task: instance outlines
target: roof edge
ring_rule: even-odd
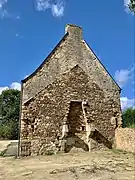
[[[38,68],[27,77],[24,79],[20,81],[23,83],[24,83],[35,75],[43,66],[47,61],[49,57],[50,58],[56,50],[60,45],[64,39],[68,36],[69,33],[67,32],[58,43],[54,48],[44,60]]]
[[[86,40],[82,40],[84,41],[84,44],[85,42],[88,47],[92,52],[101,65],[108,74],[112,79],[113,81],[119,89],[120,93],[122,89],[120,87],[113,77],[109,72],[101,61],[97,56],[93,50],[89,45]]]

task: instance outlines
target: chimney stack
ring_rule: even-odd
[[[67,24],[65,28],[65,33],[67,33],[68,32],[70,36],[71,36],[80,40],[84,39],[83,38],[83,32],[81,31],[83,31],[81,27],[77,26],[78,25]]]

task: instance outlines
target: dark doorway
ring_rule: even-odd
[[[86,127],[83,114],[82,105],[82,101],[71,101],[69,112],[67,119],[67,120],[69,127],[69,133],[72,134],[79,133],[83,131],[85,131],[85,127]]]

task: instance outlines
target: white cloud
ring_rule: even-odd
[[[14,15],[8,12],[6,8],[7,4],[9,1],[7,0],[0,0],[0,18],[2,19],[6,18],[10,18],[18,20],[20,19],[20,16],[18,15]]]
[[[8,12],[5,8],[6,3],[7,5],[8,0],[0,0],[0,18],[2,18],[2,19],[10,16]]]
[[[37,11],[44,11],[44,12],[48,9],[50,9],[52,11],[52,15],[56,17],[62,17],[64,14],[64,0],[36,0],[36,7]]]
[[[134,75],[134,67],[130,69],[125,69],[117,70],[115,73],[115,79],[117,83],[118,83],[121,88],[128,82],[128,80],[132,79]]]
[[[7,4],[7,0],[0,0],[0,9],[6,2]]]
[[[128,7],[128,5],[130,2],[130,0],[124,0],[124,6],[127,7]]]
[[[124,0],[124,10],[128,13],[134,14],[130,11],[130,10],[128,6],[130,2],[130,0]]]
[[[13,82],[10,86],[11,89],[14,89],[21,90],[21,84],[17,82]]]
[[[52,5],[52,12],[53,16],[58,17],[59,17],[63,16],[64,12],[64,5],[60,3],[59,3],[55,5]]]
[[[50,0],[37,0],[36,7],[38,11],[44,11],[49,8],[51,7]]]
[[[22,90],[21,89],[21,84],[17,82],[13,82],[13,84],[12,82],[10,86],[0,87],[0,94],[1,94],[3,90],[12,89]]]
[[[135,99],[129,99],[126,97],[122,97],[120,98],[121,102],[121,106],[122,110],[123,110],[130,107],[135,107]]]
[[[1,94],[3,90],[9,89],[7,86],[5,87],[0,87],[0,94]]]

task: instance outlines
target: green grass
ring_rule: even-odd
[[[0,152],[0,156],[4,157],[5,153],[7,150],[6,148],[5,150],[4,150]]]
[[[45,155],[49,156],[50,155],[54,155],[55,154],[54,151],[50,150],[49,150],[45,152]]]
[[[133,152],[131,152],[119,149],[113,148],[110,150],[114,153],[119,154],[130,154],[135,155],[135,153]]]

